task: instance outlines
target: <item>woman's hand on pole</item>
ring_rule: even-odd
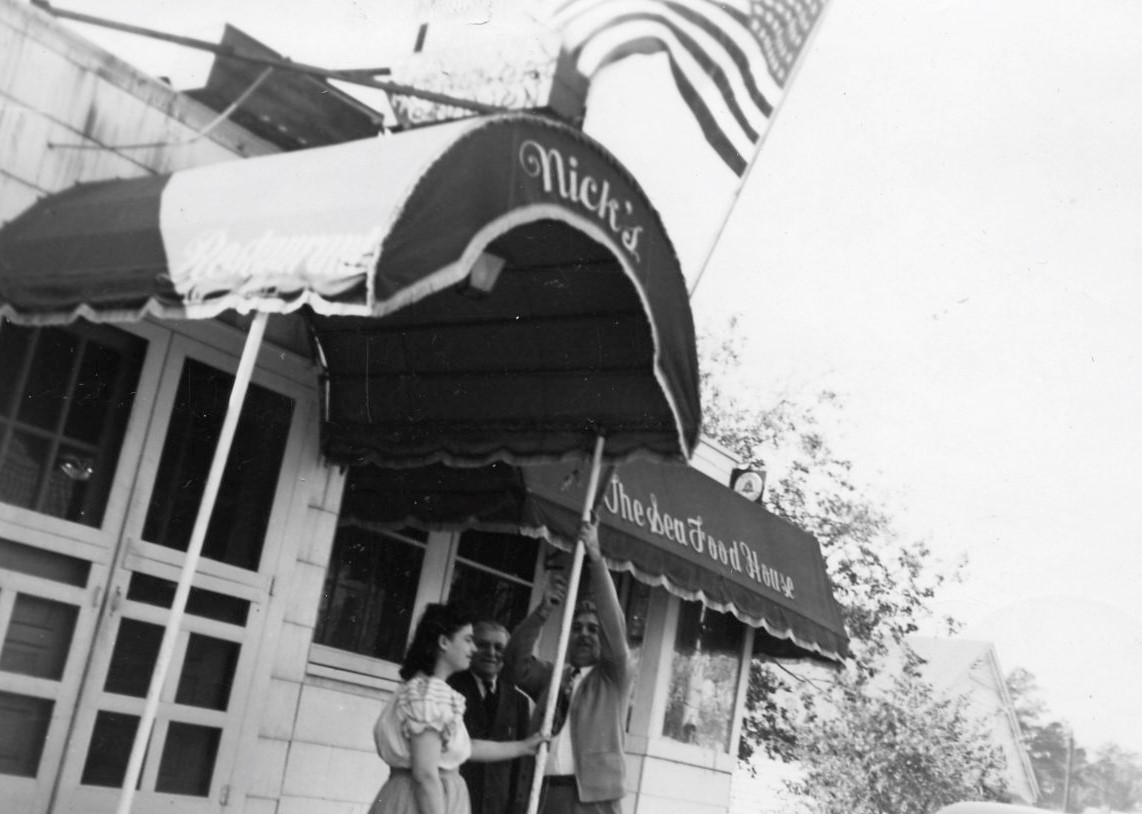
[[[550,743],[551,736],[548,734],[538,732],[519,742],[523,750],[522,755],[535,755],[541,746]]]

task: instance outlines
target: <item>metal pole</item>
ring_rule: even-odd
[[[1074,741],[1073,730],[1068,730],[1068,736],[1064,783],[1062,806],[1062,813],[1068,812],[1070,799],[1071,778],[1073,765]]]
[[[541,727],[542,732],[550,732],[553,722],[559,687],[561,681],[574,613],[574,606],[580,581],[584,554],[584,546],[577,536],[575,545],[571,570],[569,578],[556,654]],[[581,516],[582,521],[590,521],[600,474],[605,440],[600,434],[596,440],[590,475]],[[536,764],[528,801],[527,814],[537,814],[539,799],[549,747],[544,742],[536,753]]]
[[[128,814],[131,808],[150,734],[157,712],[160,695],[166,678],[199,559],[242,407],[265,330],[268,314],[260,312],[255,315],[246,339],[230,395],[226,413],[185,557],[145,702],[143,713],[136,732],[116,814]]]
[[[56,17],[168,42],[186,47],[210,52],[225,57],[250,63],[317,77],[378,89],[393,94],[419,98],[439,104],[456,107],[480,113],[504,112],[506,108],[486,104],[473,100],[459,98],[394,82],[380,80],[364,75],[368,71],[327,69],[282,58],[262,56],[244,53],[233,48],[193,38],[169,34],[152,29],[114,21],[105,18],[64,10],[51,5],[47,0],[32,0],[32,5]]]

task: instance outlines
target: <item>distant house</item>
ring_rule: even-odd
[[[912,637],[906,642],[924,662],[920,667],[921,675],[939,693],[946,696],[966,696],[970,709],[979,720],[991,722],[992,741],[1003,750],[1007,766],[1007,786],[1012,802],[1032,804],[1039,798],[1039,791],[1012,702],[1009,696],[994,644],[984,641]]]

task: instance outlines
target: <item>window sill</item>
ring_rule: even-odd
[[[726,752],[690,744],[682,743],[666,737],[658,737],[648,738],[628,735],[626,741],[626,753],[693,766],[700,767],[727,774],[731,773],[735,770],[737,762],[735,757]]]
[[[306,672],[307,676],[360,687],[391,692],[401,682],[398,664],[349,652],[314,643],[310,648]]]

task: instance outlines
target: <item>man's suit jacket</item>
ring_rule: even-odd
[[[572,700],[566,724],[570,729],[579,800],[586,803],[621,799],[624,795],[625,762],[623,745],[632,671],[623,615],[610,575],[602,560],[592,561],[588,558],[591,580],[600,627],[600,660],[582,680]],[[539,731],[550,687],[553,664],[535,658],[531,653],[546,620],[542,605],[519,625],[512,635],[505,653],[505,671],[528,696],[538,698],[532,718],[531,731]]]
[[[497,682],[495,715],[488,717],[476,678],[469,670],[452,674],[447,682],[467,700],[464,721],[471,738],[496,741],[520,740],[526,737],[530,710],[530,700],[501,674]],[[525,809],[535,760],[531,757],[492,763],[465,762],[459,770],[467,784],[471,801],[472,814],[522,814]]]

